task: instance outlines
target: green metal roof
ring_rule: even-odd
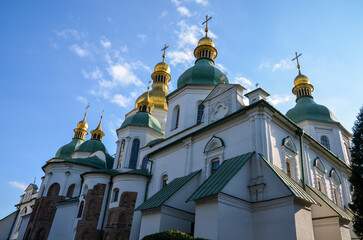
[[[86,141],[78,147],[75,151],[91,152],[92,153],[99,151],[101,151],[105,153],[109,153],[108,152],[106,148],[102,142],[98,140],[92,139]]]
[[[137,113],[125,119],[120,128],[124,128],[128,126],[133,126],[148,127],[155,130],[156,131],[163,134],[162,131],[161,126],[158,120],[150,114],[147,112],[137,112]]]
[[[106,157],[106,168],[111,169],[113,168],[114,161],[114,157],[113,157],[107,153],[105,153]]]
[[[84,143],[84,140],[76,138],[73,138],[72,141],[65,145],[60,148],[59,149],[56,153],[55,158],[66,158],[70,157],[70,153],[71,155],[75,150],[77,148],[83,143]]]
[[[220,71],[220,70],[216,68],[213,60],[204,58],[196,60],[196,61],[194,66],[186,70],[179,78],[177,82],[177,87],[178,89],[188,84],[197,85],[216,85],[223,82],[227,84],[229,83],[227,76]]]
[[[316,104],[312,97],[308,96],[303,96],[305,97],[301,97],[296,100],[296,105],[286,113],[286,116],[290,119],[296,123],[306,120],[314,120],[326,122],[332,122],[337,123],[338,121],[337,119],[330,110],[326,107],[322,105]]]
[[[259,155],[264,161],[279,178],[285,185],[295,197],[299,198],[314,204],[319,205],[321,205],[319,203],[315,201],[315,199],[310,196],[300,185],[291,178],[283,171],[278,167],[271,163],[267,160],[265,158],[263,155],[259,154]]]
[[[159,207],[174,194],[188,182],[193,178],[199,173],[202,171],[200,170],[192,173],[186,176],[182,177],[176,178],[155,194],[138,207],[134,210],[136,211],[149,209]]]
[[[98,157],[96,156],[91,156],[93,157],[83,158],[69,158],[64,160],[64,162],[78,163],[79,164],[86,165],[98,168],[105,168],[105,162]]]
[[[74,203],[79,202],[79,197],[73,197],[75,198],[70,198],[56,203],[56,206],[66,205]]]
[[[334,211],[342,218],[347,220],[351,221],[352,219],[345,211],[338,206],[332,201],[323,193],[314,187],[311,186],[307,184],[305,185],[313,192],[322,200]]]
[[[235,175],[248,161],[253,156],[254,152],[250,152],[245,154],[225,160],[223,162],[214,173],[199,186],[196,190],[186,201],[194,201],[201,198],[220,193],[227,184]]]
[[[151,147],[163,141],[165,139],[163,138],[158,138],[156,139],[155,139],[146,144],[146,146],[150,146]]]

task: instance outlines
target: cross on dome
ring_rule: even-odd
[[[163,56],[162,54],[163,61],[161,62],[164,62],[166,55],[165,56],[166,50],[169,46],[168,46],[165,44],[164,48],[160,50],[163,51]]]
[[[205,35],[207,38],[207,34],[209,30],[208,27],[208,21],[212,19],[212,17],[209,17],[209,19],[207,14],[206,17],[206,21],[203,22],[202,25],[206,24],[206,28],[205,29],[206,35]]]
[[[297,67],[299,71],[299,75],[301,75],[299,62],[298,59],[302,54],[303,53],[297,54],[297,52],[295,52],[296,57],[292,59],[292,61],[296,60],[297,62]]]

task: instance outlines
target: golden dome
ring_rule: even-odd
[[[295,86],[301,84],[309,84],[310,82],[308,77],[304,75],[300,74],[299,75],[295,77],[294,82],[294,84]]]
[[[206,45],[210,46],[215,47],[215,45],[213,40],[207,36],[206,36],[202,38],[198,41],[198,46]]]
[[[153,88],[149,93],[149,102],[153,104],[154,106],[154,108],[159,109],[167,110],[168,108],[166,99],[167,93],[166,91],[158,87],[159,88]],[[147,98],[147,92],[142,93],[137,99],[135,103],[135,107],[138,108],[141,103]]]
[[[159,62],[161,63],[156,64],[154,68],[154,70],[155,72],[160,71],[166,72],[170,74],[170,69],[169,65],[164,62]]]
[[[88,128],[88,124],[85,119],[85,118],[77,124],[77,128],[84,130],[87,130]]]

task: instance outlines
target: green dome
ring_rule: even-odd
[[[336,118],[330,110],[326,107],[315,103],[312,97],[308,96],[297,98],[295,107],[289,110],[286,114],[286,116],[296,123],[306,120],[313,120],[327,122],[338,122],[337,118]]]
[[[65,145],[60,148],[59,149],[56,154],[55,157],[56,158],[68,158],[75,150],[78,147],[83,143],[84,143],[84,141],[83,139],[73,138],[72,141]]]
[[[154,130],[159,132],[162,133],[161,125],[157,119],[147,112],[137,112],[137,113],[129,117],[122,123],[121,128],[124,128],[128,126],[137,126],[148,127],[154,129]]]
[[[229,83],[228,79],[225,74],[223,74],[220,70],[216,68],[213,60],[205,58],[201,58],[196,61],[194,66],[186,70],[179,78],[177,84],[177,88],[180,88],[187,84],[202,85],[215,85],[223,82],[227,84]]]
[[[89,152],[93,153],[97,151],[101,151],[105,153],[109,153],[108,152],[106,148],[102,142],[98,140],[91,139],[91,140],[86,141],[78,147],[75,151],[78,151]]]

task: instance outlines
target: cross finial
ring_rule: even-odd
[[[36,176],[34,179],[34,185],[36,182]]]
[[[212,17],[209,17],[209,19],[207,14],[206,17],[206,21],[203,22],[202,25],[206,24],[206,29],[205,27],[206,36],[205,34],[206,38],[209,30],[208,27],[208,21],[212,19]]]
[[[148,85],[148,92],[150,88],[150,86],[151,80],[150,82],[149,80]]]
[[[163,56],[162,54],[163,61],[162,61],[163,63],[166,56],[165,54],[166,50],[169,46],[168,46],[165,44],[164,48],[160,50],[163,51]]]
[[[102,119],[104,114],[104,110],[102,110],[102,112],[101,119]]]
[[[298,58],[303,54],[299,53],[301,54],[297,54],[297,52],[295,52],[296,57],[292,59],[293,62],[296,58],[297,62],[297,67],[299,71],[299,75],[301,75],[300,67]]]

